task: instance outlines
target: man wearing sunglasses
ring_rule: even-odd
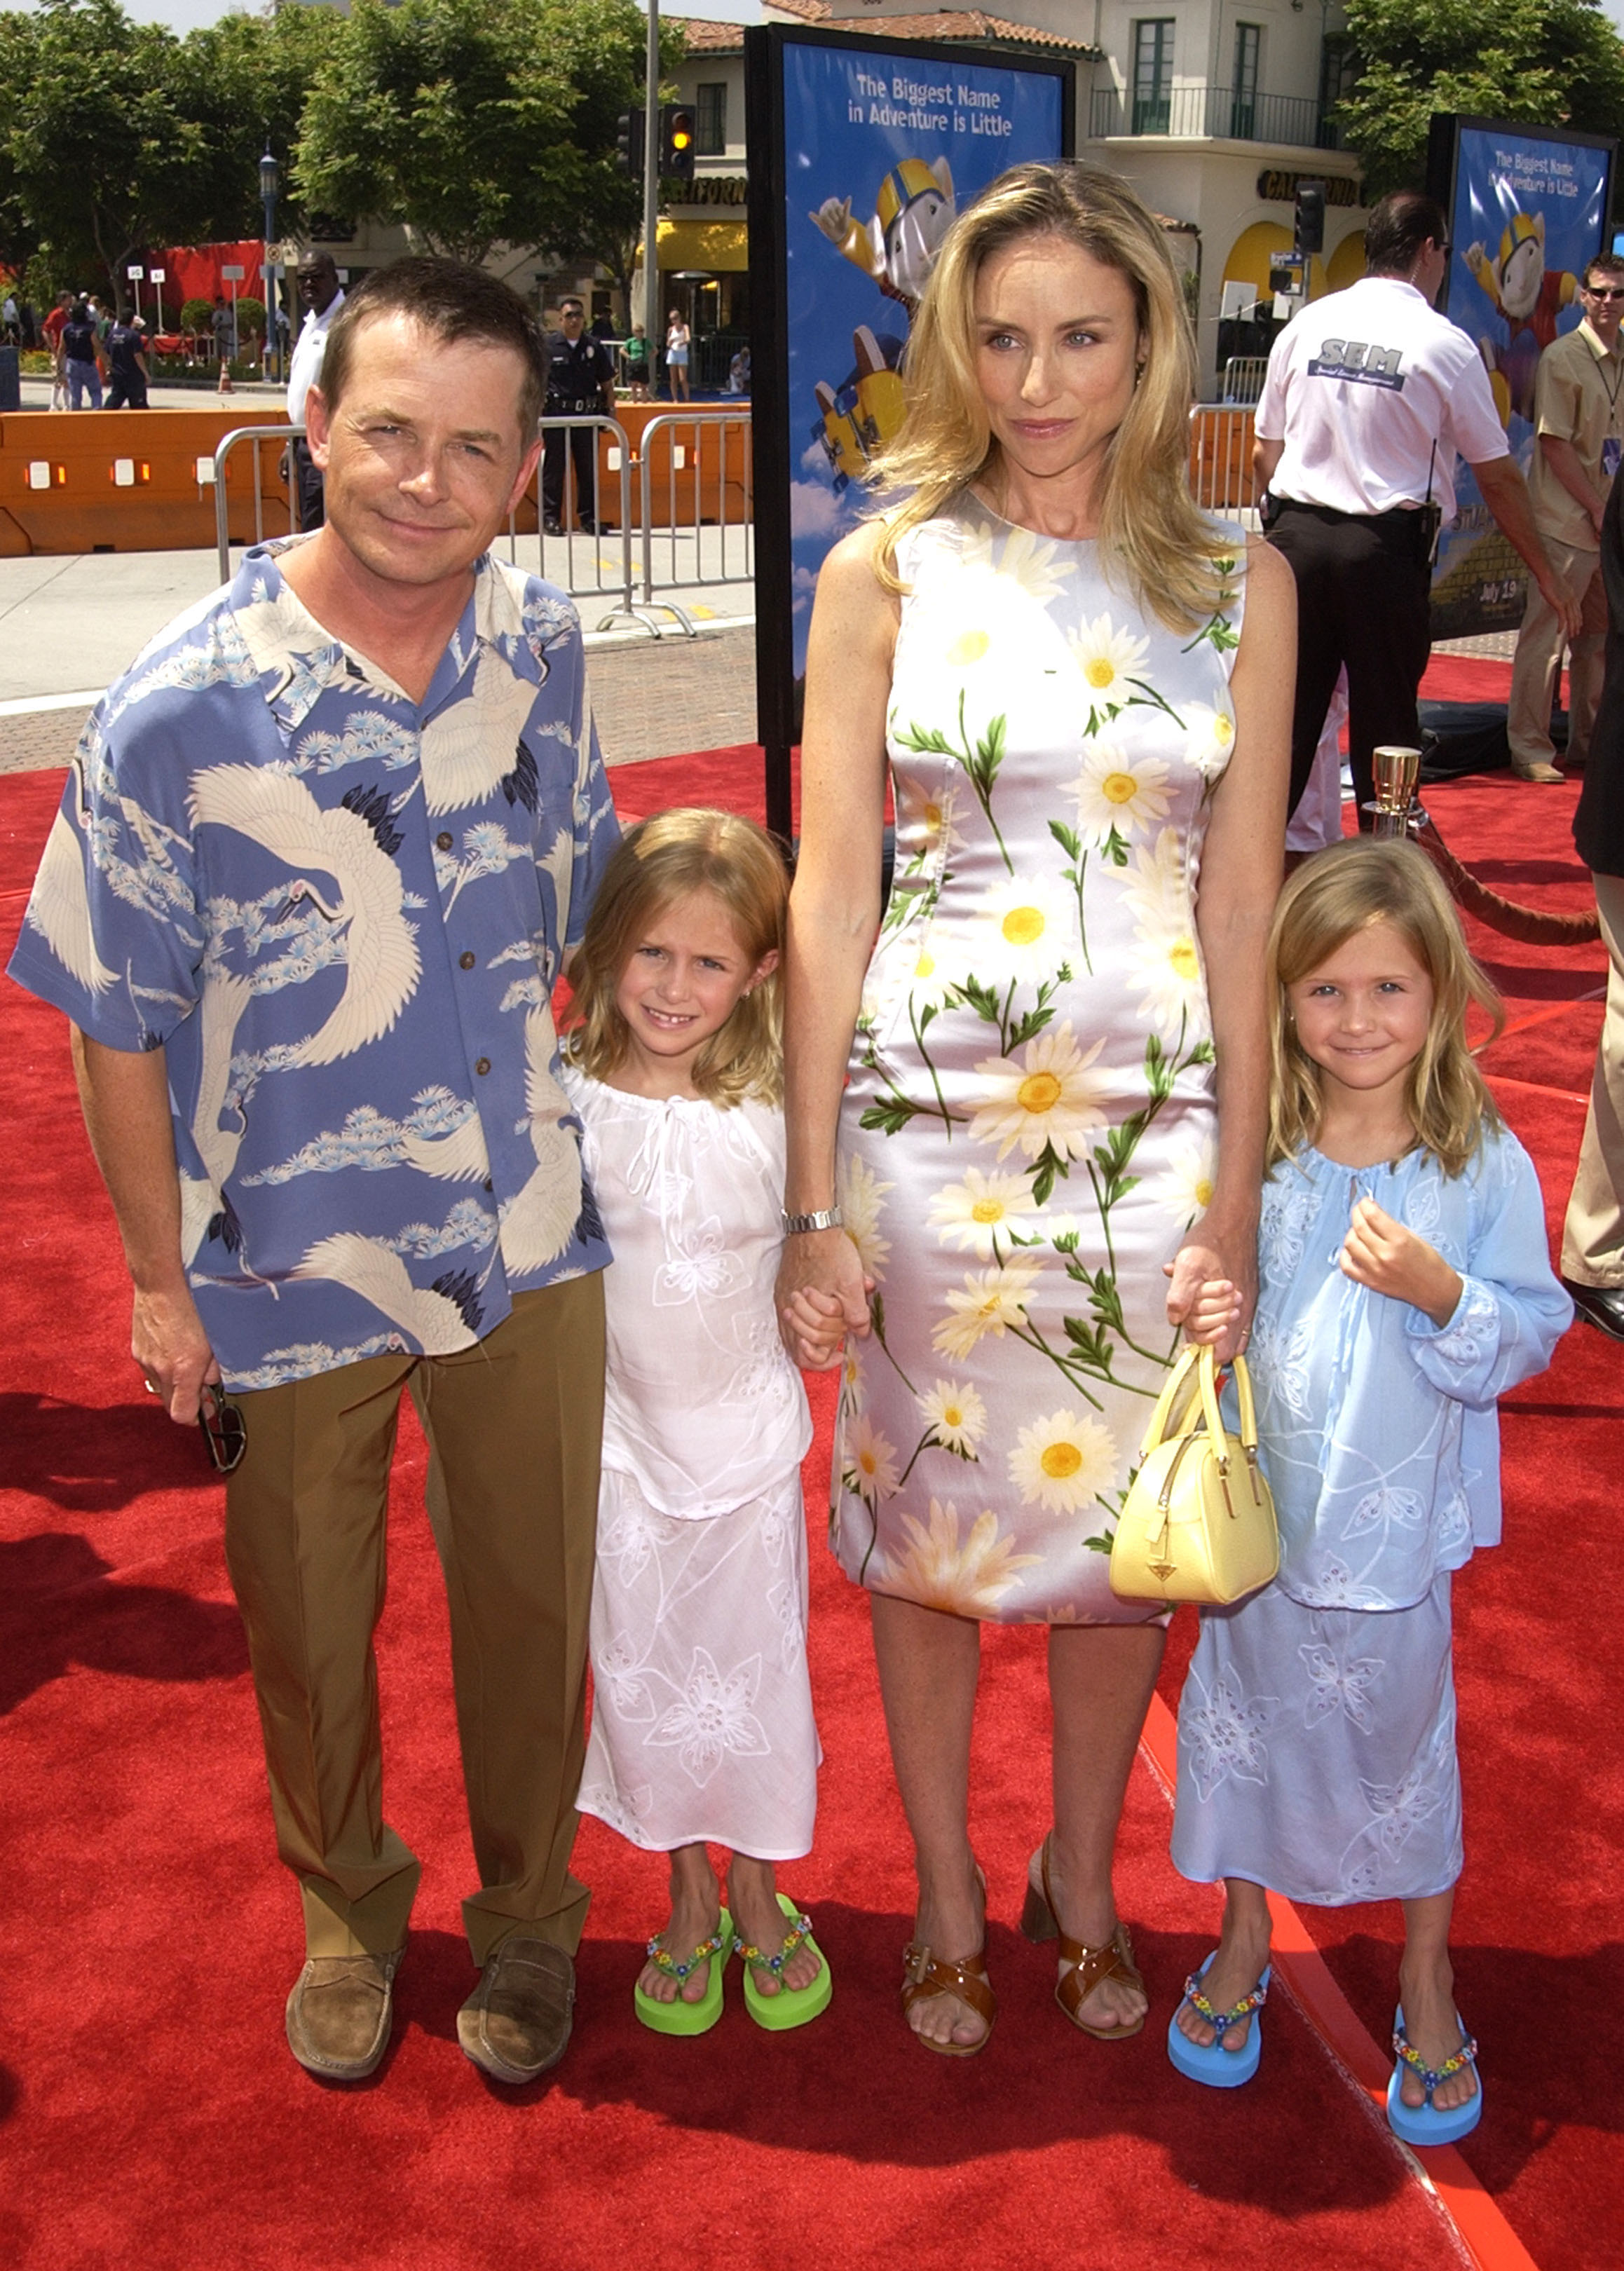
[[[1570,646],[1568,758],[1576,768],[1584,765],[1601,689],[1608,613],[1599,550],[1603,515],[1624,442],[1624,357],[1620,337],[1624,314],[1624,258],[1605,253],[1589,263],[1579,294],[1584,319],[1546,348],[1538,363],[1534,405],[1537,441],[1529,480],[1536,527],[1581,609],[1580,628]],[[1515,653],[1508,724],[1514,770],[1521,779],[1560,784],[1549,726],[1566,637],[1563,624],[1537,585],[1531,585]]]
[[[497,2081],[528,2082],[564,2052],[587,1890],[572,1877],[603,1390],[603,1238],[560,1072],[550,995],[618,833],[585,695],[579,621],[562,592],[501,562],[489,547],[534,473],[546,364],[535,319],[504,283],[452,260],[406,259],[366,278],[332,323],[306,416],[327,508],[319,531],[252,549],[232,585],[172,624],[99,705],[81,742],[31,899],[11,974],[69,1015],[85,1114],[135,1281],[131,1353],[175,1421],[197,1425],[226,1481],[226,1557],[247,1631],[280,1856],[298,1883],[307,1956],[287,2002],[286,2036],[299,2063],[328,2081],[363,2079],[384,2058],[420,1865],[384,1815],[374,1630],[383,1605],[386,1508],[400,1397],[411,1394],[429,1444],[428,1510],[446,1578],[458,1730],[475,1871],[462,1916],[479,1981],[458,2017],[461,2049]],[[228,2034],[243,1958],[231,1913],[218,1919],[221,2007],[196,2019]]]

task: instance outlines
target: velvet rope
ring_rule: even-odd
[[[1575,945],[1599,938],[1598,917],[1593,906],[1583,912],[1546,912],[1526,907],[1508,900],[1485,885],[1451,853],[1430,815],[1414,838],[1434,860],[1457,905],[1501,934],[1524,943],[1548,946]]]

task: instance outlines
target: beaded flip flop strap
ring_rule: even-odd
[[[1459,2051],[1446,2059],[1436,2070],[1427,2066],[1420,2056],[1413,2048],[1403,2030],[1394,2030],[1392,2046],[1398,2059],[1413,2071],[1421,2081],[1429,2103],[1437,2087],[1469,2066],[1475,2066],[1478,2055],[1478,2044],[1475,2038],[1467,2037]]]
[[[775,1955],[769,1956],[760,1947],[746,1943],[735,1934],[733,1943],[734,1949],[751,1969],[780,1977],[786,1965],[811,1934],[811,1920],[806,1914],[798,1914]]]
[[[1256,1988],[1225,2012],[1218,2011],[1202,1990],[1197,1976],[1191,1975],[1185,1983],[1185,1999],[1201,2017],[1214,2027],[1219,2037],[1255,2011],[1261,2010],[1268,1999],[1269,1988],[1261,1982]]]
[[[725,1942],[719,1932],[695,1947],[686,1962],[678,1962],[656,1938],[647,1943],[646,1953],[657,1969],[682,1984],[697,1968],[722,1952]]]

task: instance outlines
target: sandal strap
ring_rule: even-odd
[[[1060,1957],[1071,1968],[1060,1980],[1055,1992],[1063,2009],[1076,2022],[1081,2005],[1102,1980],[1114,1977],[1140,1992],[1146,1992],[1144,1977],[1134,1962],[1131,1940],[1126,1926],[1119,1919],[1108,1940],[1091,1947],[1069,1936],[1062,1926],[1050,1881],[1048,1837],[1041,1849],[1040,1871],[1044,1899],[1054,1921]]]
[[[1260,1981],[1258,1986],[1226,2011],[1218,2011],[1202,1990],[1197,1975],[1192,1975],[1185,1981],[1184,1998],[1202,2018],[1212,2025],[1220,2036],[1253,2013],[1261,2009],[1268,2000],[1269,1987]]]
[[[1435,2069],[1428,2067],[1410,2043],[1403,2029],[1396,2029],[1392,2037],[1392,2046],[1398,2059],[1414,2071],[1421,2081],[1429,2102],[1438,2085],[1477,2063],[1479,2045],[1475,2038],[1466,2037],[1459,2050],[1448,2058]]]
[[[904,1951],[905,1977],[901,1992],[905,2012],[911,2010],[914,2003],[943,1996],[956,1997],[978,2015],[990,2031],[996,2014],[996,1999],[980,1954],[955,1962],[935,1956],[926,1942],[911,1941]]]
[[[685,1962],[678,1962],[656,1937],[647,1943],[646,1953],[657,1969],[682,1984],[699,1965],[711,1960],[723,1951],[725,1944],[719,1932],[697,1946]]]
[[[733,1950],[755,1969],[779,1977],[787,1962],[811,1935],[811,1921],[808,1915],[799,1913],[794,1918],[792,1927],[785,1936],[776,1955],[768,1956],[762,1948],[744,1942],[741,1936],[735,1935],[733,1941]]]

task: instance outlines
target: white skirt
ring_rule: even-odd
[[[1205,1610],[1179,1706],[1177,1794],[1171,1858],[1181,1873],[1197,1882],[1239,1877],[1316,1906],[1424,1897],[1449,1890],[1461,1875],[1463,1846],[1451,1649],[1450,1575],[1441,1575],[1422,1601],[1406,1609],[1369,1612],[1307,1608],[1272,1585],[1231,1609]]]
[[[765,1494],[725,1515],[697,1519],[670,1518],[650,1507],[629,1476],[606,1469],[602,1479],[591,1633],[593,1713],[578,1806],[639,1847],[661,1852],[703,1841],[773,1862],[803,1856],[812,1846],[819,1749],[806,1657],[808,1576],[805,1526],[798,1470]]]

